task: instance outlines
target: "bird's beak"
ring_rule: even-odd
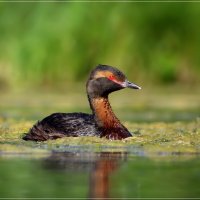
[[[137,89],[141,89],[141,87],[133,83],[128,81],[129,80],[126,80],[123,82],[123,86],[128,88]]]

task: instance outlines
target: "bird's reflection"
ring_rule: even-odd
[[[125,152],[112,152],[90,153],[73,153],[69,152],[61,153],[57,153],[53,152],[51,156],[44,160],[44,167],[53,170],[65,170],[77,172],[77,171],[88,172],[89,172],[89,198],[108,198],[109,196],[109,190],[111,186],[109,183],[109,178],[112,173],[113,172],[117,170],[121,164],[123,162],[127,160],[127,153]]]
[[[109,196],[109,187],[110,189],[109,181],[109,177],[113,171],[117,170],[119,168],[121,161],[126,159],[126,154],[117,152],[115,153],[101,153],[99,159],[96,161],[92,171],[91,170],[90,179],[90,190],[89,197],[92,198],[108,198]]]

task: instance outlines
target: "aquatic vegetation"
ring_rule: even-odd
[[[151,92],[151,95],[144,89],[142,94],[139,93],[134,96],[134,107],[132,101],[133,99],[128,96],[129,92],[122,94],[124,98],[117,98],[111,95],[112,104],[116,114],[129,131],[133,133],[133,137],[120,141],[112,141],[96,137],[70,137],[59,139],[53,141],[39,142],[29,142],[21,140],[23,136],[36,121],[53,112],[73,112],[78,111],[85,112],[89,112],[87,98],[83,98],[83,91],[79,93],[66,94],[58,95],[59,94],[52,95],[48,94],[40,95],[34,95],[38,97],[33,99],[33,95],[20,95],[16,94],[2,95],[0,101],[0,152],[3,153],[50,153],[52,150],[64,152],[91,151],[99,152],[106,151],[126,151],[141,155],[163,154],[184,153],[200,153],[200,119],[199,106],[200,98],[197,92],[192,94],[187,92],[179,94],[179,90],[173,94],[166,89],[164,94],[157,92],[157,94]],[[167,91],[170,95],[170,99],[166,93]]]
[[[162,122],[142,123],[137,123],[125,122],[125,124],[133,134],[133,137],[125,139],[121,141],[113,141],[102,138],[94,137],[68,137],[60,139],[55,140],[51,140],[43,142],[27,142],[22,140],[22,136],[27,132],[34,122],[30,121],[20,120],[22,121],[14,120],[4,120],[0,119],[1,123],[0,128],[0,153],[47,153],[53,151],[80,151],[80,149],[83,151],[93,151],[97,152],[104,151],[124,151],[136,153],[142,153],[146,155],[151,154],[165,153],[169,154],[180,153],[200,153],[200,120],[197,118],[196,120],[189,122],[170,122],[166,123]]]

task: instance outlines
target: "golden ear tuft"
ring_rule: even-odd
[[[95,79],[100,78],[107,77],[108,78],[110,76],[114,76],[112,72],[108,71],[100,71],[96,72],[96,73],[94,77]]]

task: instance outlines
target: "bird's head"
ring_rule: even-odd
[[[128,81],[125,75],[120,71],[117,68],[106,65],[98,65],[97,67],[93,69],[88,80],[87,85],[87,91],[89,96],[94,97],[104,97],[108,95],[110,93],[121,89],[128,88],[136,89],[140,89],[142,88],[133,83]]]

